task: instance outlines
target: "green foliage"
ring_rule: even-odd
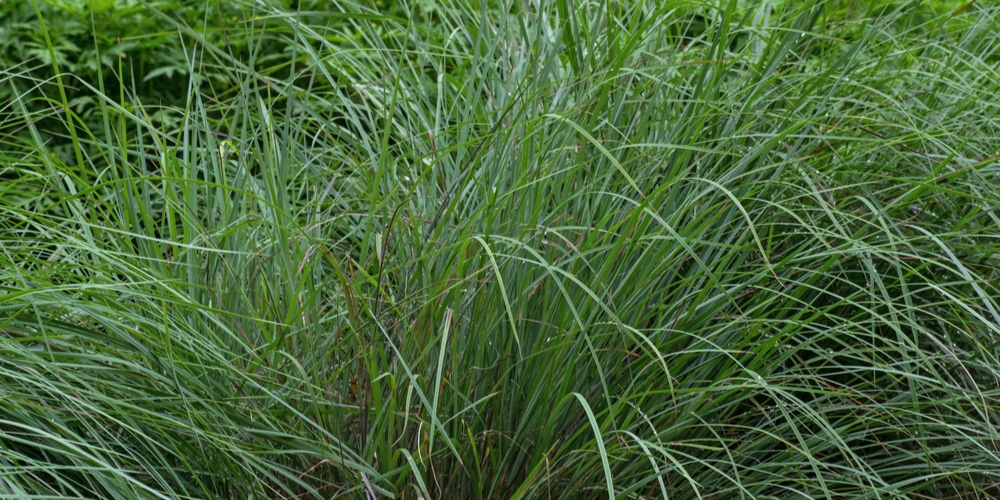
[[[206,42],[225,47],[234,58],[246,58],[251,43],[242,26],[252,11],[238,2],[226,0],[204,4],[161,1],[149,3],[132,0],[66,1],[49,0],[43,2],[29,1],[0,3],[0,51],[4,56],[5,78],[0,88],[0,102],[20,101],[24,112],[36,116],[40,129],[58,135],[65,134],[65,117],[55,115],[68,112],[87,129],[97,131],[103,126],[97,94],[104,92],[113,97],[125,90],[151,113],[150,117],[158,127],[175,126],[168,113],[161,110],[185,107],[191,81],[208,90],[213,85],[230,87],[236,82],[229,68],[210,65],[195,68],[191,62],[195,56],[178,35],[178,28],[197,29]],[[60,110],[46,99],[24,99],[25,94],[33,94],[39,86],[43,95],[54,95],[59,84],[53,77],[53,61],[66,78],[62,85],[70,106],[70,110]],[[75,161],[66,144],[58,144],[54,150],[66,163]],[[88,142],[87,152],[95,156],[103,153]],[[5,129],[27,139],[25,129]],[[39,14],[48,29],[43,32]],[[150,9],[163,10],[155,16]],[[234,30],[234,36],[228,36],[228,30]]]
[[[976,3],[858,2],[436,2],[391,3],[259,2],[71,2],[3,3],[4,81],[0,102],[0,496],[119,498],[948,498],[998,495],[1000,300],[996,236],[1000,203],[995,64],[1000,8]]]

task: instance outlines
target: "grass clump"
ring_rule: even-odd
[[[170,88],[151,88],[126,58],[99,59],[110,33],[94,35],[96,79],[61,69],[50,37],[50,67],[31,59],[4,66],[0,273],[0,493],[14,497],[147,498],[949,498],[997,495],[1000,476],[998,241],[997,36],[1000,12],[993,4],[920,5],[770,2],[591,4],[520,2],[374,7],[345,3],[210,3],[200,26],[191,7],[142,4],[166,29],[155,38],[179,54]]]

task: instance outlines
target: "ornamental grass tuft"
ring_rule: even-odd
[[[622,498],[984,498],[1000,496],[1000,228],[1000,75],[1000,4],[985,2],[608,1],[344,2],[117,0],[88,8],[71,2],[6,2],[3,48],[0,101],[0,496],[12,498]]]

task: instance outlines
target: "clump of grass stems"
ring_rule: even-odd
[[[0,495],[24,498],[601,498],[948,498],[996,495],[1000,481],[998,222],[997,6],[972,2],[927,21],[902,23],[912,5],[865,14],[838,3],[721,2],[700,7],[673,2],[549,2],[407,5],[400,17],[341,2],[335,12],[296,11],[257,1],[231,33],[260,41],[247,59],[205,42],[204,32],[153,9],[186,42],[191,89],[187,101],[161,109],[129,92],[138,78],[123,61],[110,70],[122,83],[115,90],[62,73],[3,104],[0,275]],[[89,88],[100,106],[100,128],[85,127],[58,91],[65,85]],[[221,90],[201,76],[209,72],[237,83]],[[51,153],[57,141],[73,143],[73,158]],[[43,116],[26,104],[52,103]]]

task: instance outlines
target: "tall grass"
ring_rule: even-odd
[[[186,104],[161,108],[130,91],[142,77],[121,60],[107,70],[122,83],[117,89],[58,73],[3,104],[0,275],[0,495],[21,498],[974,498],[1000,495],[998,224],[998,6],[973,2],[927,17],[912,16],[914,5],[865,12],[857,3],[733,2],[696,7],[686,2],[417,2],[392,15],[340,1],[324,12],[253,3],[225,35],[250,38],[249,55],[210,42],[203,27],[185,25],[168,10],[149,11],[185,40],[190,92]],[[99,105],[99,127],[86,126],[59,92],[62,85],[88,89]],[[7,65],[3,77],[12,85],[26,74]],[[73,156],[56,154],[53,144],[75,143]]]

